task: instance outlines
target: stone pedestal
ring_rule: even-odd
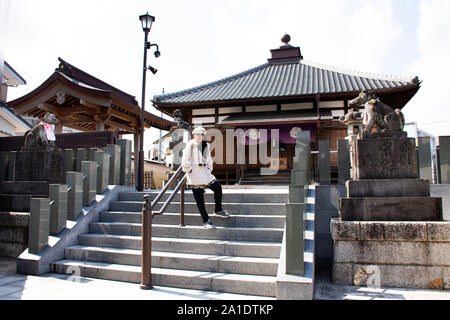
[[[418,176],[417,161],[417,157],[415,149],[415,140],[412,138],[407,138],[402,135],[400,138],[385,137],[382,135],[356,139],[352,141],[353,156],[353,169],[352,176],[354,180],[369,179],[416,179]]]
[[[406,132],[388,132],[379,134],[364,134],[352,140],[353,180],[346,181],[346,197],[339,199],[339,218],[331,221],[331,231],[334,242],[333,282],[347,285],[383,287],[430,288],[443,289],[447,280],[444,276],[449,274],[449,255],[445,253],[450,249],[447,242],[450,236],[450,223],[443,222],[442,199],[430,197],[430,180],[418,179],[417,155],[415,148],[415,140],[406,138]]]
[[[60,150],[47,151],[41,150],[36,151],[21,151],[16,153],[14,176],[14,181],[46,181],[52,183],[60,183],[63,181],[64,169],[64,153]]]
[[[442,198],[412,197],[363,197],[361,198],[341,198],[339,201],[339,210],[341,221],[442,221]]]
[[[388,132],[377,134],[373,133],[361,135],[351,141],[353,153],[352,154],[354,167],[352,168],[353,180],[346,181],[347,198],[339,198],[339,212],[341,220],[348,221],[442,221],[442,198],[430,198],[430,184],[429,180],[418,179],[417,155],[415,149],[415,139],[406,137],[406,132]]]

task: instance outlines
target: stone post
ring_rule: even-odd
[[[131,140],[125,139],[121,139],[117,140],[117,145],[119,145],[121,149],[120,174],[120,185],[124,185],[129,186],[131,185]]]
[[[102,151],[97,151],[95,154],[95,161],[97,164],[97,194],[103,194],[107,188],[108,187],[109,179],[109,168],[110,156]]]
[[[49,198],[30,198],[30,210],[29,227],[28,252],[32,254],[38,254],[48,245],[49,227],[49,221],[50,211],[49,213],[50,202]]]
[[[76,153],[74,149],[65,149],[64,152],[64,172],[74,171],[76,168],[76,160],[75,153]],[[65,178],[66,180],[66,176],[64,173],[63,179],[64,181],[62,182],[66,183]]]
[[[293,169],[291,172],[291,184],[289,187],[289,202],[286,206],[286,273],[300,275],[304,274],[304,211],[305,185],[310,184],[310,132],[298,132],[293,163]]]
[[[439,163],[438,163],[440,179],[439,180],[441,184],[450,184],[450,136],[440,136],[439,138],[438,136],[439,154]]]
[[[93,161],[81,161],[81,171],[83,175],[83,206],[89,206],[95,199],[97,188],[97,163]]]
[[[293,161],[293,169],[291,172],[291,186],[302,186],[310,184],[311,180],[310,177],[311,173],[310,152],[311,154],[310,141],[310,134],[307,130],[306,132],[298,132],[297,137],[295,149],[295,153]]]
[[[350,155],[349,144],[348,140],[338,140],[338,181],[341,185],[345,184],[345,181],[350,180],[350,169],[351,171],[350,162]]]
[[[75,171],[80,172],[81,170],[81,162],[84,161],[88,160],[88,150],[84,148],[78,148],[76,151],[76,166]]]
[[[172,150],[173,160],[172,170],[176,171],[179,167],[181,164],[182,155],[182,151],[185,147],[186,146],[186,142],[184,141],[186,133],[189,130],[178,128],[172,132],[171,138],[171,142],[169,142],[169,148]]]
[[[83,198],[83,174],[80,172],[66,172],[66,181],[68,188],[68,199],[67,220],[75,220],[80,214],[82,210]]]
[[[50,209],[50,235],[56,236],[65,229],[66,225],[68,204],[68,196],[67,185],[63,184],[49,184]]]
[[[304,203],[288,203],[286,206],[286,274],[295,274],[299,275],[304,274]]]
[[[74,171],[76,167],[75,160],[76,162],[76,151],[73,149],[65,149],[64,152],[64,167],[66,172],[70,171]]]
[[[319,143],[319,183],[324,185],[328,185],[331,184],[331,180],[330,157],[330,145],[329,140],[320,140]]]
[[[108,144],[104,151],[110,155],[110,161],[109,166],[110,164],[109,173],[109,184],[112,185],[119,185],[120,183],[120,151],[120,146],[119,146],[115,144]]]
[[[426,179],[432,181],[432,173],[431,160],[431,156],[430,137],[416,137],[416,143],[418,155],[418,163],[419,179]]]
[[[88,156],[86,160],[89,161],[95,161],[95,156],[97,151],[99,151],[99,148],[90,148],[88,152]]]

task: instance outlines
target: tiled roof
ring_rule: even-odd
[[[153,102],[157,105],[184,103],[206,102],[279,97],[296,97],[304,95],[327,94],[335,94],[353,92],[358,92],[362,90],[377,90],[398,88],[418,84],[418,78],[401,78],[377,76],[355,72],[350,72],[301,60],[293,62],[285,62],[267,63],[241,73],[207,84],[182,91],[155,96]]]

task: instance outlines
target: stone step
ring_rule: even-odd
[[[158,251],[205,254],[234,256],[251,257],[279,258],[280,252],[281,244],[276,242],[261,242],[239,241],[216,240],[204,239],[191,239],[152,237],[152,249]],[[80,235],[78,238],[80,245],[89,246],[108,247],[140,250],[142,238],[137,236],[110,235],[89,233]]]
[[[246,204],[239,203],[223,203],[223,208],[232,214],[255,215],[285,215],[285,203],[244,203]],[[143,206],[143,202],[135,201],[112,201],[110,204],[110,211],[135,212],[142,211]],[[185,202],[185,213],[198,213],[198,209],[195,202]],[[168,206],[166,212],[178,212],[180,209],[180,202],[172,202]],[[215,208],[215,203],[206,202],[205,204],[207,212],[214,212]],[[154,211],[158,211],[162,206],[161,202],[155,207]]]
[[[210,214],[209,216],[216,226],[235,227],[255,227],[284,228],[285,217],[280,215],[232,215],[230,218],[224,219],[214,215],[215,214]],[[109,211],[105,211],[100,213],[100,222],[118,222],[141,223],[141,212],[129,212]],[[180,222],[180,213],[165,213],[162,215],[153,217],[153,224],[165,224],[178,225]],[[185,213],[184,217],[186,225],[203,225],[201,217],[199,213]]]
[[[284,228],[247,228],[225,227],[218,227],[215,229],[206,229],[202,226],[189,226],[183,227],[172,225],[152,225],[152,236],[163,237],[207,239],[241,241],[253,241],[276,242],[282,242]],[[136,236],[141,235],[141,224],[135,223],[113,222],[94,222],[90,224],[90,233]]]
[[[284,190],[248,189],[223,189],[223,202],[226,203],[280,203],[286,203],[288,200],[288,192]],[[152,201],[155,199],[159,191],[152,191],[148,192],[125,192],[119,193],[118,201],[143,201],[143,195],[149,194]],[[206,188],[205,198],[205,202],[214,202],[214,195],[212,191]],[[195,202],[192,191],[187,189],[185,192],[185,201],[190,202]],[[174,190],[168,190],[163,196],[160,201],[165,201]],[[180,202],[180,194],[178,193],[173,200],[175,202]]]
[[[185,253],[163,252],[152,250],[152,267],[163,268],[215,272],[239,274],[246,274],[276,276],[278,265],[278,259],[268,258],[243,257]],[[141,250],[103,247],[96,247],[82,246],[78,245],[69,247],[65,249],[65,258],[71,260],[89,261],[128,265],[141,266]]]
[[[152,268],[152,281],[153,285],[183,288],[200,290],[243,294],[275,297],[276,293],[276,276],[266,276],[235,274],[219,273],[200,271]],[[98,278],[112,280],[136,283],[140,283],[141,267],[135,266],[85,261],[61,260],[51,264],[53,272],[68,274],[73,274],[75,269],[77,275],[84,277]]]

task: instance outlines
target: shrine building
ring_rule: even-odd
[[[363,90],[369,90],[377,95],[381,101],[394,108],[402,109],[412,98],[421,87],[418,77],[411,78],[380,76],[376,76],[361,72],[351,72],[341,69],[322,65],[304,60],[300,48],[289,44],[290,37],[286,35],[282,38],[283,44],[277,49],[272,49],[267,62],[258,66],[223,79],[185,90],[154,96],[153,101],[154,107],[172,117],[177,108],[183,112],[182,120],[196,126],[200,125],[206,128],[216,128],[225,133],[226,129],[243,129],[257,140],[259,129],[279,129],[280,152],[279,157],[280,165],[279,176],[282,182],[288,179],[295,150],[295,132],[302,130],[310,131],[312,152],[317,150],[319,140],[329,140],[331,151],[337,150],[337,141],[347,137],[347,127],[339,122],[339,117],[347,113],[349,109],[349,101],[355,98]],[[226,138],[224,142],[223,161],[216,161],[213,174],[231,176],[238,175],[235,163],[226,163]],[[267,165],[257,161],[250,161],[248,156],[249,138],[247,138],[246,149],[246,162],[244,166],[247,176],[258,175],[259,169]],[[337,154],[331,153],[332,172],[337,163]],[[270,139],[258,139],[258,149],[263,144],[270,144]],[[276,177],[271,177],[271,181],[276,181]],[[284,172],[286,179],[281,178]]]

